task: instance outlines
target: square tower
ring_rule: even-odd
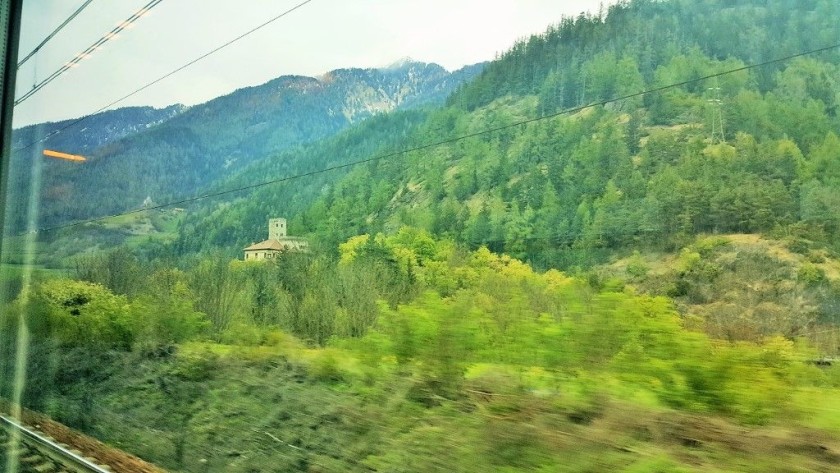
[[[275,218],[269,220],[269,240],[281,240],[287,236],[287,224],[286,219],[282,218]]]

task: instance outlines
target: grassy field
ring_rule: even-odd
[[[41,267],[58,269],[72,266],[72,261],[75,256],[110,250],[119,247],[136,248],[149,241],[169,242],[177,236],[178,225],[182,217],[182,212],[165,211],[147,211],[124,215],[59,231],[40,234],[34,244],[34,261]],[[25,262],[28,250],[26,235],[4,238],[4,263],[21,264]]]
[[[8,302],[14,299],[19,293],[25,269],[25,265],[5,263],[0,263],[0,301]],[[68,276],[69,272],[65,269],[56,269],[46,268],[41,265],[33,265],[33,277],[35,280],[46,278]]]

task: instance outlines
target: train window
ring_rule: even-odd
[[[840,4],[835,0],[579,0],[425,0],[297,0],[234,2],[215,0],[10,0],[2,2],[3,52],[0,277],[0,472],[225,472],[502,471],[835,471],[840,454]]]

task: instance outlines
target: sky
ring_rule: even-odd
[[[518,39],[543,32],[564,17],[598,9],[615,1],[596,0],[312,0],[295,11],[226,48],[114,106],[147,105],[161,107],[177,103],[194,105],[231,92],[239,88],[261,84],[282,75],[318,76],[334,69],[350,67],[383,67],[405,57],[439,64],[450,70],[491,59],[510,48]],[[15,108],[15,126],[85,116],[303,2],[299,0],[165,0],[116,38]],[[149,2],[146,0],[96,0],[18,71],[17,94],[18,98]],[[21,59],[82,4],[84,0],[24,0],[20,54]]]

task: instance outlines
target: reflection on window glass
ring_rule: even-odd
[[[121,2],[24,0],[16,92],[0,262],[0,468],[12,472],[110,471],[129,472],[474,472],[835,471],[840,460],[840,7],[835,0],[498,1],[294,0],[253,2],[132,0]]]

